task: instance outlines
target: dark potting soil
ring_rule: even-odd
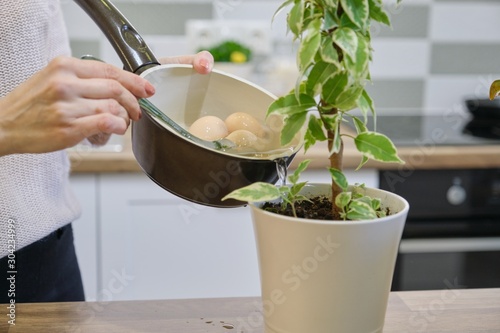
[[[335,217],[332,212],[332,203],[329,198],[323,196],[319,196],[308,199],[311,201],[301,201],[296,203],[295,206],[296,213],[298,218],[304,218],[320,220],[342,220],[338,214]],[[280,203],[265,203],[262,208],[267,211],[287,216],[294,217],[293,212],[291,206],[287,205],[286,209],[283,211]]]

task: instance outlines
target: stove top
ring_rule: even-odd
[[[386,135],[398,146],[414,146],[430,144],[437,145],[493,145],[500,144],[500,118],[487,118],[469,117],[457,115],[445,116],[411,115],[379,115],[377,118],[377,131]],[[369,129],[373,129],[373,120],[369,118]]]

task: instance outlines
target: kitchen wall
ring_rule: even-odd
[[[412,113],[441,114],[449,112],[464,112],[463,100],[468,97],[486,97],[489,84],[500,75],[500,43],[500,2],[496,0],[403,0],[403,4],[397,8],[394,0],[385,1],[393,21],[393,29],[377,25],[372,29],[374,52],[372,67],[373,84],[368,87],[374,99],[379,113]],[[188,1],[156,0],[114,0],[115,4],[130,20],[158,55],[172,55],[192,52],[193,48],[186,37],[186,21],[196,19],[211,19],[225,21],[257,20],[270,22],[272,15],[281,2],[277,1],[239,0],[192,0]],[[261,66],[257,67],[258,73],[252,79],[275,93],[282,93],[294,85],[289,78],[294,68],[293,48],[285,34],[284,16],[280,16],[272,26],[267,22],[274,51],[267,57],[261,58]],[[89,18],[71,0],[62,0],[74,56],[90,53],[99,56],[108,61],[120,65],[115,53]]]

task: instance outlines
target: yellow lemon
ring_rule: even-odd
[[[245,54],[239,51],[233,51],[230,55],[230,61],[234,63],[243,63],[247,61],[247,58]]]

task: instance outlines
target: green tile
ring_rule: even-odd
[[[500,63],[498,59],[500,56],[500,44],[466,43],[436,43],[432,45],[431,60],[431,74],[489,74],[493,72],[498,72],[500,68]]]
[[[403,4],[398,10],[391,6],[387,6],[386,9],[391,18],[392,28],[381,24],[376,24],[372,29],[372,37],[383,37],[406,38],[427,38],[429,22],[429,6],[407,6]]]
[[[372,84],[367,84],[366,89],[374,101],[377,111],[388,109],[404,112],[406,109],[419,110],[423,107],[424,93],[424,79],[374,79]]]

